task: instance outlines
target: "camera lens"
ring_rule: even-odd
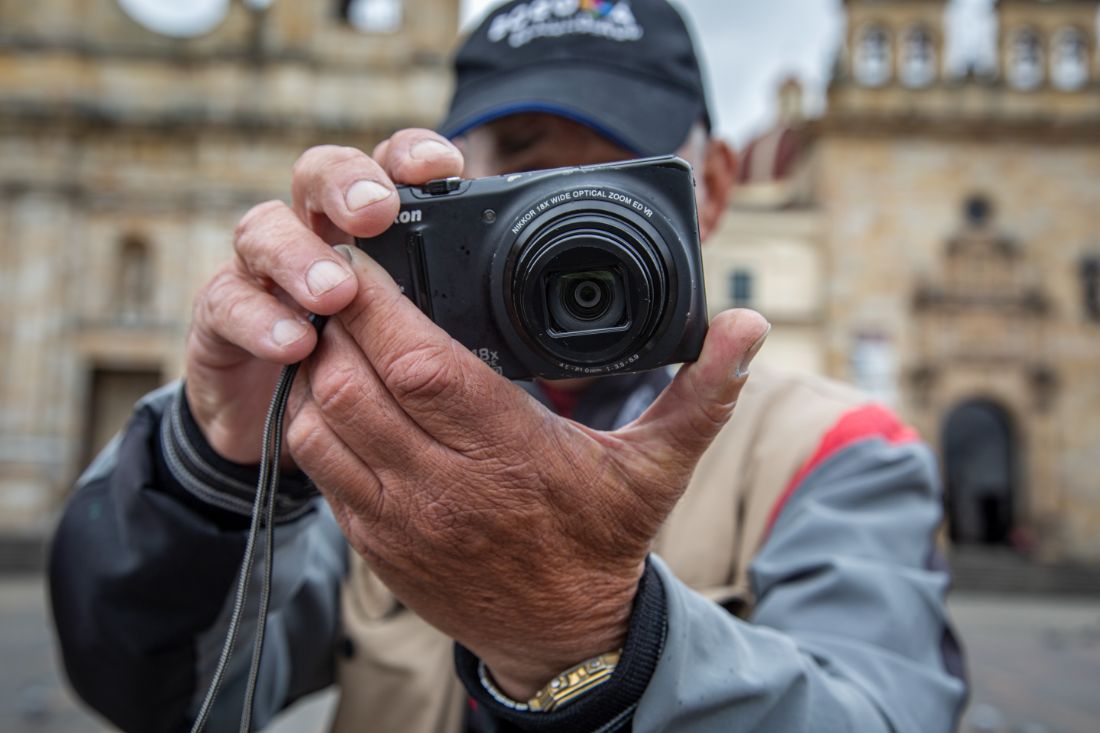
[[[638,358],[639,351],[650,341],[663,316],[669,294],[665,263],[648,225],[609,207],[587,203],[571,210],[559,211],[531,224],[525,236],[516,243],[514,263],[504,272],[513,321],[519,334],[546,357],[584,373],[597,373],[608,365]]]
[[[552,324],[557,332],[578,331],[620,326],[626,309],[626,295],[621,274],[610,269],[604,270],[550,275],[549,280],[548,309],[550,313]]]
[[[571,294],[571,298],[579,308],[580,312],[573,311],[581,318],[591,317],[589,313],[597,311],[603,298],[602,290],[597,283],[590,281],[585,281],[576,287]]]

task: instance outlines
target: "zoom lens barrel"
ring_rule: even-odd
[[[662,256],[643,223],[635,221],[630,212],[583,206],[554,212],[532,224],[522,242],[514,250],[509,284],[511,309],[516,326],[537,349],[556,362],[584,369],[631,358],[652,336],[664,312],[668,294],[667,274]]]

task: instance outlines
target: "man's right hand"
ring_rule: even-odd
[[[352,238],[377,236],[392,224],[400,207],[394,184],[418,184],[463,173],[463,158],[456,148],[433,131],[403,130],[377,146],[372,157],[354,148],[322,146],[309,149],[297,160],[292,173],[292,204],[275,200],[255,206],[239,221],[234,239],[235,256],[222,266],[196,298],[186,354],[186,395],[190,409],[209,444],[219,455],[238,463],[255,464],[260,460],[262,424],[281,366],[303,360],[317,345],[316,333],[306,320],[306,313],[333,315],[354,300],[358,285],[349,264],[331,245],[352,242]]]

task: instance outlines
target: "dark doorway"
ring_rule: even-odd
[[[994,403],[982,399],[963,402],[948,414],[943,427],[943,453],[947,507],[951,540],[959,544],[1005,544],[1009,541],[1013,525],[1017,490],[1016,439],[1007,413]]]
[[[84,459],[80,467],[82,471],[114,435],[124,427],[132,412],[134,404],[144,395],[160,386],[163,380],[158,370],[135,368],[94,368],[90,374],[87,419],[85,430]]]

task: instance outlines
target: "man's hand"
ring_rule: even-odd
[[[751,311],[728,311],[715,318],[699,362],[683,368],[672,384],[637,421],[613,433],[598,432],[555,415],[489,368],[425,317],[377,263],[356,249],[353,261],[359,282],[354,300],[329,323],[317,352],[307,363],[291,400],[288,444],[295,459],[325,494],[353,547],[405,605],[482,657],[505,692],[524,700],[559,672],[584,659],[622,646],[635,591],[651,540],[683,492],[701,454],[729,418],[746,377],[746,367],[768,330],[766,320]]]
[[[316,333],[304,318],[307,311],[331,316],[349,304],[356,295],[357,283],[347,262],[330,245],[351,241],[351,236],[376,236],[391,225],[400,207],[394,183],[416,184],[462,173],[462,156],[447,140],[427,130],[405,130],[378,146],[373,159],[355,149],[330,146],[316,147],[303,154],[294,167],[291,206],[276,200],[254,207],[239,223],[234,238],[235,257],[223,266],[196,298],[186,360],[188,404],[207,440],[218,454],[241,463],[259,462],[261,426],[281,365],[303,360],[316,346]]]

